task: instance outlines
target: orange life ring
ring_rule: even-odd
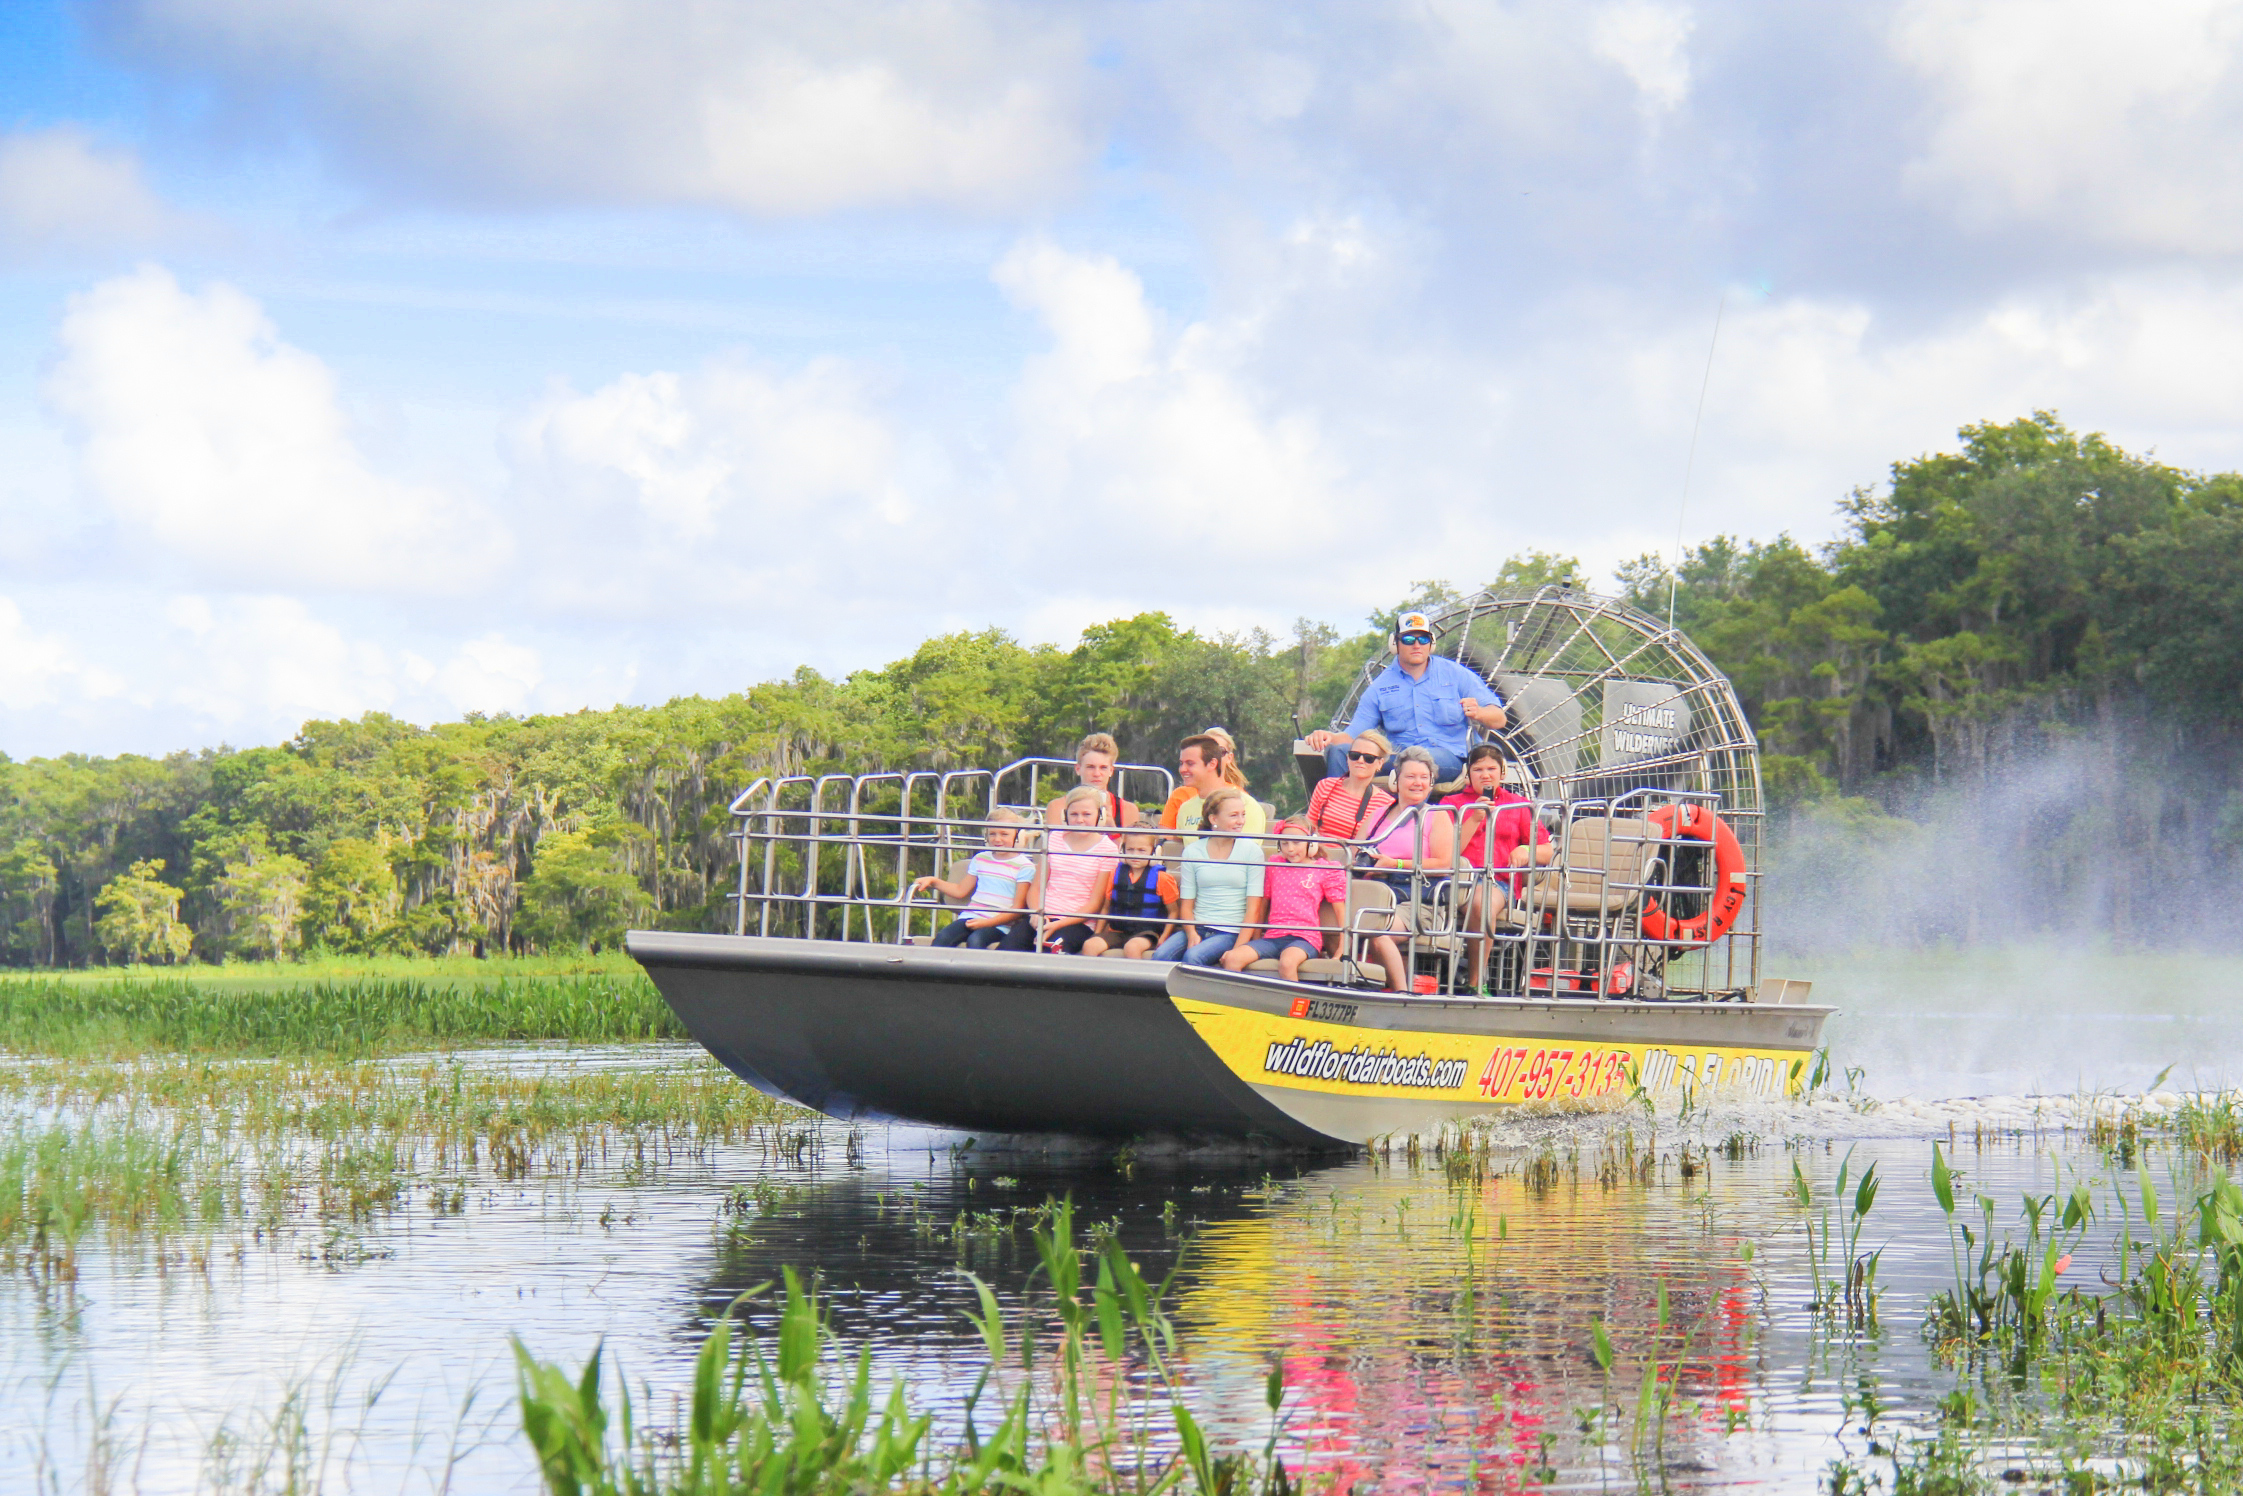
[[[1654,896],[1646,894],[1641,927],[1647,940],[1698,947],[1719,939],[1730,931],[1747,897],[1748,881],[1744,853],[1733,831],[1706,805],[1684,802],[1657,806],[1646,817],[1657,828],[1663,841],[1693,840],[1711,844],[1715,868],[1713,890],[1706,909],[1690,919],[1672,919]]]

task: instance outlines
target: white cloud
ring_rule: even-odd
[[[1009,473],[1023,512],[1079,516],[1091,526],[1112,523],[1160,540],[1250,538],[1266,559],[1297,559],[1312,552],[1337,503],[1343,480],[1341,464],[1302,414],[1272,410],[1241,369],[1252,361],[1255,331],[1251,321],[1198,322],[1173,332],[1162,327],[1137,276],[1111,257],[1072,254],[1042,239],[1016,245],[997,265],[994,279],[1014,302],[1039,316],[1052,337],[1050,350],[1029,358],[1016,393],[1017,442]],[[1221,543],[1202,550],[1186,542],[1170,551],[1171,581],[1199,577],[1237,564]]]
[[[526,707],[544,678],[541,657],[535,649],[509,642],[502,634],[494,633],[467,642],[450,661],[436,671],[433,683],[455,711],[513,712]]]
[[[1651,122],[1680,106],[1689,95],[1690,67],[1685,48],[1694,24],[1688,8],[1653,3],[1649,0],[1621,0],[1598,11],[1591,35],[1596,52],[1619,67],[1636,87],[1641,111]]]
[[[1894,49],[1927,81],[1935,110],[1929,140],[1910,172],[1918,186],[1951,202],[1967,222],[2017,219],[2073,237],[2187,252],[2232,252],[2243,245],[2243,0],[2154,0],[2119,6],[2095,0],[1911,0],[1894,20]]]
[[[2243,403],[2243,373],[2229,353],[2243,338],[2243,282],[2188,273],[2150,273],[2017,291],[1929,326],[1908,327],[1861,298],[1731,295],[1716,351],[1684,529],[1689,542],[1723,531],[1764,540],[1785,529],[1813,542],[1837,531],[1836,505],[1853,485],[1881,482],[1892,462],[1953,447],[1958,426],[2053,408],[2077,429],[2105,431],[2122,445],[2200,469],[2243,467],[2243,439],[2231,417]],[[1711,318],[1662,315],[1646,300],[1577,305],[1565,333],[1476,372],[1509,387],[1496,439],[1507,491],[1500,518],[1517,527],[1503,549],[1530,542],[1581,552],[1599,569],[1645,549],[1664,553],[1672,544]],[[1447,377],[1468,382],[1476,371],[1452,367]]]
[[[79,678],[80,670],[72,646],[61,636],[36,632],[28,626],[19,607],[10,598],[0,597],[0,708],[15,710],[43,706],[55,700],[63,685]]]
[[[601,640],[563,636],[571,664],[556,680],[540,647],[496,629],[460,641],[439,628],[419,636],[435,646],[432,659],[400,643],[418,633],[362,606],[331,609],[281,594],[148,593],[134,590],[47,588],[32,610],[50,626],[36,628],[12,599],[0,598],[0,749],[18,755],[64,751],[160,751],[230,742],[238,746],[285,741],[308,720],[352,718],[376,709],[421,722],[455,719],[464,712],[515,712],[603,705],[629,694],[632,668]],[[67,635],[52,626],[68,619]]]
[[[896,440],[868,401],[858,376],[840,360],[820,359],[792,376],[776,375],[735,363],[715,363],[688,377],[673,373],[627,374],[588,395],[558,395],[525,423],[520,437],[528,459],[567,481],[591,486],[636,507],[647,521],[679,537],[699,540],[717,532],[748,536],[817,510],[831,523],[847,523],[852,508],[894,523],[910,512],[895,479]]]
[[[272,741],[290,736],[303,721],[353,716],[397,704],[396,671],[386,650],[373,642],[351,639],[296,598],[273,595],[212,598],[187,593],[168,599],[164,612],[170,635],[162,670],[134,682],[144,700],[183,710],[225,734],[247,733],[247,742]]]
[[[128,150],[99,148],[83,129],[68,124],[41,131],[0,134],[0,252],[19,257],[46,251],[86,251],[145,244],[175,227],[173,217],[144,182],[136,156]]]
[[[816,614],[821,639],[887,637],[892,615],[925,609],[974,584],[962,567],[986,537],[954,512],[946,459],[957,449],[945,439],[899,432],[857,366],[827,357],[786,372],[727,356],[686,372],[630,373],[584,395],[562,388],[514,426],[509,447],[525,546],[519,585],[540,616],[556,621],[596,617],[624,621],[712,619],[786,638],[791,619]],[[835,595],[859,599],[836,613]]]
[[[238,95],[268,95],[295,103],[339,152],[379,177],[445,193],[540,201],[691,201],[784,215],[872,205],[936,204],[991,210],[1043,199],[1068,186],[1092,146],[1085,110],[1086,66],[1073,24],[1046,8],[997,0],[858,0],[854,3],[586,0],[559,10],[541,0],[492,0],[467,7],[444,0],[120,0],[109,8],[109,33],[158,68],[205,68]]]
[[[282,341],[254,301],[224,284],[192,294],[161,268],[147,267],[73,297],[60,331],[61,356],[45,386],[49,402],[75,428],[82,481],[115,522],[120,548],[181,563],[193,574],[266,586],[283,579],[306,585],[417,592],[456,586],[484,572],[504,547],[504,537],[468,505],[436,490],[388,479],[372,471],[354,442],[332,371],[317,358]]]

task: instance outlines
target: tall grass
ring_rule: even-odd
[[[181,977],[135,977],[96,982],[77,975],[0,978],[0,1047],[19,1054],[94,1056],[177,1051],[217,1054],[372,1055],[410,1049],[515,1040],[609,1042],[685,1037],[685,1032],[644,974],[635,968],[571,973],[524,971],[504,963],[490,963],[478,982],[459,976],[318,979],[292,985],[233,985]]]
[[[102,986],[114,982],[184,982],[206,988],[271,988],[303,985],[318,981],[416,980],[441,985],[475,985],[489,982],[500,974],[537,976],[630,975],[639,968],[621,949],[596,953],[578,951],[533,955],[472,956],[390,955],[355,956],[311,953],[280,961],[229,959],[219,963],[189,962],[173,965],[101,965],[73,968],[0,968],[0,980],[33,979]]]
[[[0,1130],[0,1252],[35,1270],[73,1274],[83,1239],[98,1229],[111,1242],[238,1229],[278,1234],[298,1225],[363,1222],[426,1192],[431,1209],[459,1211],[473,1186],[528,1177],[575,1178],[592,1171],[701,1157],[718,1144],[761,1144],[773,1153],[798,1154],[808,1115],[746,1086],[711,1062],[696,1057],[652,1071],[556,1071],[526,1076],[447,1062],[217,1061],[155,1055],[119,1065],[38,1060],[0,1069],[0,1097],[18,1117]]]

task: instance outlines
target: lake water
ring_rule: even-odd
[[[1845,1403],[1866,1378],[1902,1422],[1951,1390],[1915,1334],[1926,1294],[1948,1281],[1947,1239],[1928,1187],[1930,1124],[1824,1106],[1660,1125],[1663,1164],[1648,1181],[1597,1176],[1623,1142],[1615,1120],[1517,1125],[1490,1176],[1454,1180],[1434,1161],[1368,1160],[1310,1167],[957,1150],[946,1134],[825,1127],[815,1149],[719,1148],[698,1159],[633,1159],[564,1176],[475,1180],[458,1210],[411,1203],[344,1230],[308,1223],[276,1238],[90,1253],[75,1286],[0,1279],[0,1491],[80,1488],[104,1467],[113,1490],[173,1491],[248,1480],[241,1462],[274,1445],[273,1419],[292,1396],[309,1408],[307,1463],[327,1490],[535,1490],[513,1413],[510,1335],[573,1367],[600,1343],[666,1412],[715,1314],[787,1265],[813,1273],[847,1347],[872,1346],[879,1373],[952,1422],[982,1362],[966,1269],[989,1281],[1015,1316],[1039,1314],[1029,1230],[989,1224],[1055,1195],[1072,1195],[1081,1223],[1108,1223],[1151,1277],[1177,1268],[1171,1294],[1190,1402],[1223,1436],[1259,1449],[1270,1428],[1263,1390],[1274,1361],[1287,1382],[1280,1442],[1289,1464],[1377,1490],[1629,1489],[1628,1445],[1674,1489],[1812,1490],[1832,1459],[1860,1449]],[[2216,1005],[2079,979],[1992,996],[1983,971],[1920,961],[1880,984],[1859,978],[1837,1061],[1868,1064],[1866,1091],[1935,1095],[2048,1072],[2050,1053],[2076,1053],[2084,1085],[2139,1088],[2171,1060],[2157,1033],[2183,1034],[2201,1067],[2238,1051]],[[1794,1163],[1826,1192],[1848,1150],[1885,1178],[1863,1245],[1886,1247],[1881,1329],[1848,1330],[1815,1310]],[[1966,1127],[1959,1162],[2011,1219],[2018,1195],[2103,1171],[2097,1157],[2056,1134],[1973,1145]],[[518,1067],[692,1064],[697,1050],[667,1046],[591,1052],[492,1051],[474,1063]],[[1655,1449],[1626,1428],[1647,1355],[1671,1367],[1683,1398]],[[2014,1060],[1987,1047],[2001,1006],[2062,1016],[2022,1027]],[[2122,1024],[2056,1005],[2055,989],[2141,1004]],[[1609,1383],[1590,1357],[1591,1322],[1602,1319],[1616,1348]],[[1584,1434],[1583,1414],[1609,1402],[1616,1438]],[[1847,1003],[1846,977],[1817,970],[1818,997]],[[1740,1131],[1754,1135],[1724,1154],[1706,1147]],[[1673,1150],[1686,1135],[1697,1143],[1686,1173]],[[2078,1021],[2075,1049],[2048,1031]]]

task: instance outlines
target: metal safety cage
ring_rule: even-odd
[[[1358,909],[1352,891],[1337,955],[1312,979],[1359,987],[1384,981],[1374,954],[1381,936],[1395,940],[1408,981],[1443,993],[1560,998],[1657,997],[1700,999],[1739,996],[1757,980],[1753,941],[1736,933],[1711,942],[1648,937],[1642,923],[1649,900],[1682,917],[1716,894],[1707,872],[1684,869],[1678,848],[1649,818],[1660,805],[1715,805],[1711,792],[1637,789],[1606,800],[1582,798],[1533,804],[1536,820],[1559,828],[1546,863],[1492,868],[1493,818],[1474,834],[1485,839],[1475,866],[1431,866],[1428,823],[1445,819],[1460,837],[1472,807],[1426,805],[1381,830],[1408,829],[1411,850],[1402,867],[1369,871],[1358,864],[1374,850],[1368,840],[1334,843],[1355,878],[1391,890],[1390,900]],[[1046,852],[1051,834],[1034,805],[1001,800],[1007,770],[790,777],[760,781],[735,802],[743,860],[736,932],[858,942],[924,943],[959,909],[914,893],[913,882],[928,873],[953,876],[1001,825],[1024,854]],[[1146,826],[1172,856],[1176,843],[1225,834],[1203,826],[1184,830]]]
[[[915,932],[914,915],[929,908],[909,897],[910,882],[922,874],[947,872],[951,864],[982,849],[998,811],[1008,811],[1023,818],[1016,831],[1030,852],[1043,833],[1041,795],[1047,770],[1073,768],[1069,760],[1023,759],[1001,768],[766,777],[753,783],[730,804],[739,861],[734,933],[822,939],[904,942]],[[1174,780],[1158,765],[1116,765],[1116,772],[1155,782],[1164,800]]]
[[[1538,816],[1564,849],[1564,876],[1527,879],[1513,921],[1531,905],[1537,888],[1569,887],[1594,874],[1626,918],[1560,919],[1555,908],[1534,910],[1543,927],[1532,938],[1560,942],[1529,957],[1514,950],[1505,983],[1529,992],[1558,989],[1571,958],[1595,958],[1603,982],[1622,947],[1642,950],[1638,968],[1661,968],[1668,996],[1718,997],[1750,992],[1759,983],[1764,809],[1757,742],[1730,682],[1685,635],[1623,600],[1561,585],[1485,590],[1430,613],[1436,652],[1469,667],[1497,690],[1507,708],[1504,728],[1471,733],[1506,749],[1506,784],[1536,803]],[[1640,819],[1660,803],[1707,803],[1736,836],[1745,861],[1747,901],[1727,936],[1713,942],[1646,942],[1639,929],[1644,901],[1711,898],[1710,886],[1678,875],[1698,854],[1675,844],[1635,852],[1631,836],[1611,836],[1598,869],[1581,865],[1570,829],[1580,820]],[[1393,663],[1389,652],[1368,663],[1330,724],[1343,731],[1364,695]],[[1609,864],[1616,856],[1637,874],[1613,881]],[[1533,943],[1515,924],[1510,939],[1521,949]],[[1651,885],[1649,871],[1668,881]]]

